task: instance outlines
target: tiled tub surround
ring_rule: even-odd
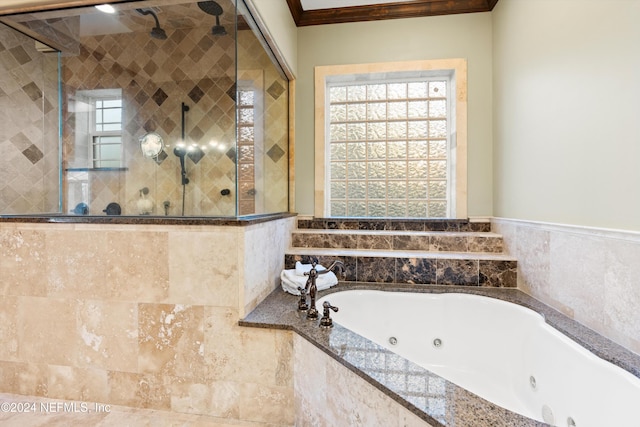
[[[241,328],[237,322],[278,285],[276,279],[283,266],[282,254],[288,245],[295,218],[286,218],[244,226],[96,224],[52,224],[0,222],[0,343],[0,392],[29,396],[102,403],[215,417],[240,422],[288,426],[293,425],[293,337],[290,331]]]
[[[367,256],[355,251],[340,250],[339,253],[316,249],[312,251],[297,250],[295,255],[291,249],[285,257],[285,268],[294,268],[296,262],[309,263],[315,259],[322,265],[330,265],[333,260],[340,259],[345,265],[347,281],[389,283],[459,285],[497,287],[516,287],[516,261],[499,255],[476,254],[471,257],[452,254],[433,254],[427,255],[410,251],[398,252],[379,252],[374,256]]]
[[[430,232],[374,230],[376,231],[352,230],[347,234],[342,231],[323,230],[322,232],[297,230],[293,233],[292,240],[293,247],[302,247],[360,249],[405,250],[413,250],[443,252],[468,252],[501,253],[503,249],[501,236],[493,233],[457,232]]]
[[[294,339],[294,380],[296,411],[296,425],[310,425],[333,426],[351,420],[369,425],[396,425],[423,426],[492,427],[542,426],[547,425],[507,411],[406,360],[337,324],[330,330],[319,328],[317,321],[307,321],[303,314],[296,310],[297,297],[276,290],[242,321],[240,325],[267,328],[280,328],[293,331],[298,335]],[[548,306],[516,289],[496,289],[459,286],[423,286],[358,284],[346,282],[321,294],[325,295],[348,289],[378,289],[394,291],[433,292],[457,292],[489,296],[525,306],[544,315],[549,324],[598,356],[640,377],[640,357],[565,316]],[[351,380],[359,377],[360,381]]]
[[[492,220],[493,230],[503,235],[506,251],[518,259],[518,287],[538,299],[556,308],[568,316],[635,352],[640,353],[640,261],[640,232],[613,230],[500,218],[496,218]]]
[[[516,287],[516,259],[503,253],[503,244],[501,235],[490,232],[490,222],[485,220],[474,221],[458,219],[428,220],[408,219],[358,219],[298,218],[297,227],[292,236],[292,246],[285,254],[285,268],[293,268],[297,260],[307,264],[316,258],[320,264],[330,264],[335,258],[343,261],[346,268],[345,280],[363,282],[455,285],[502,287]]]
[[[417,231],[446,231],[453,232],[457,231],[478,232],[487,232],[491,231],[491,222],[484,220],[452,219],[432,219],[428,220],[420,219],[385,219],[331,218],[306,218],[300,217],[298,220],[298,229],[332,229],[355,230],[394,230]]]

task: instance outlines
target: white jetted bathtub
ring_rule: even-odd
[[[525,307],[485,296],[456,293],[413,293],[366,290],[348,290],[330,294],[319,300],[317,306],[321,309],[323,301],[327,300],[340,309],[331,315],[335,322],[472,392],[496,404],[525,416],[554,425],[573,427],[640,426],[640,379],[620,368],[599,358],[546,323],[541,315]]]

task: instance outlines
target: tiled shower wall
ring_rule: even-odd
[[[518,259],[518,287],[533,296],[596,331],[631,350],[640,353],[640,285],[640,273],[640,232],[602,229],[496,218],[492,220],[493,230],[503,235],[506,251]]]
[[[214,141],[223,147],[212,150],[196,162],[185,158],[190,182],[186,187],[185,200],[185,213],[192,214],[233,215],[235,211],[233,196],[222,197],[220,191],[225,188],[234,190],[235,174],[233,143],[234,139],[235,41],[229,36],[214,38],[208,34],[188,29],[178,29],[168,33],[168,40],[155,40],[145,33],[128,33],[83,38],[79,56],[65,57],[63,61],[63,81],[66,100],[78,90],[123,88],[123,140],[126,171],[91,171],[89,179],[89,209],[92,214],[99,214],[111,201],[122,205],[123,214],[137,214],[136,205],[142,187],[150,188],[149,197],[155,201],[155,213],[162,213],[162,203],[169,200],[171,207],[170,214],[179,214],[182,197],[179,158],[173,154],[173,148],[181,138],[181,102],[187,104],[191,110],[186,113],[185,138],[198,143]],[[90,167],[84,154],[75,157],[75,146],[87,144],[82,140],[76,140],[75,115],[65,104],[64,133],[66,167]],[[157,161],[142,157],[138,140],[147,132],[158,132],[169,146]]]
[[[62,61],[63,103],[63,168],[91,169],[86,137],[76,127],[80,121],[75,111],[73,98],[77,91],[122,88],[124,104],[124,169],[82,172],[88,195],[89,213],[100,214],[110,202],[120,203],[123,214],[138,214],[136,203],[143,187],[149,188],[155,214],[165,214],[163,204],[169,201],[171,215],[180,214],[183,197],[179,161],[172,149],[181,139],[181,102],[189,106],[185,126],[186,140],[204,147],[200,155],[190,154],[186,160],[189,180],[184,196],[186,215],[236,215],[236,155],[240,158],[238,193],[241,214],[288,211],[288,82],[278,71],[254,34],[244,25],[238,33],[237,59],[231,18],[226,16],[227,36],[211,36],[209,23],[194,3],[176,6],[182,17],[175,18],[167,7],[161,17],[168,35],[167,40],[155,40],[145,31],[117,34],[80,37],[79,20],[75,18],[22,22],[65,48]],[[36,53],[34,41],[3,27],[0,48],[0,65],[4,69],[0,81],[0,114],[7,127],[1,136],[3,159],[9,160],[3,170],[5,177],[1,195],[5,213],[57,212],[59,195],[57,55]],[[236,95],[236,66],[240,75],[261,91],[262,109],[255,112],[255,145],[246,145],[236,153],[235,99]],[[151,131],[159,133],[168,146],[158,159],[146,159],[141,155],[138,138]],[[66,174],[63,213],[72,211],[81,193]],[[146,18],[130,12],[129,20],[139,26],[147,22]],[[230,4],[222,4],[227,11],[234,9]],[[227,196],[220,193],[225,189],[231,190]]]
[[[37,52],[34,40],[0,24],[0,204],[0,213],[5,214],[53,212],[58,211],[59,188],[58,131],[58,115],[57,54]]]
[[[118,34],[83,38],[79,55],[64,57],[63,80],[67,98],[78,90],[122,88],[125,120],[123,136],[127,171],[91,171],[90,176],[90,213],[97,214],[111,202],[119,202],[125,214],[137,214],[136,204],[142,187],[150,188],[149,196],[155,203],[154,214],[163,214],[163,202],[170,202],[170,214],[181,214],[182,193],[179,160],[173,153],[173,147],[181,138],[181,102],[190,108],[186,114],[185,132],[188,143],[196,143],[203,148],[204,156],[189,155],[185,160],[190,181],[185,190],[185,215],[235,215],[236,177],[235,121],[236,73],[236,48],[232,30],[225,36],[211,36],[209,27],[169,29],[167,40],[151,39],[147,33]],[[238,189],[242,196],[260,198],[257,213],[287,211],[287,99],[286,82],[280,77],[251,30],[238,31],[238,65],[240,75],[245,69],[262,71],[259,86],[264,89],[264,128],[259,131],[265,137],[251,150],[238,152],[260,167],[260,176],[253,170],[242,170],[244,181],[254,179],[254,183]],[[88,167],[86,155],[76,155],[75,114],[65,105],[64,134],[66,167]],[[156,160],[144,158],[140,152],[138,140],[146,132],[158,132],[170,147]],[[225,189],[231,190],[229,195],[220,194]]]
[[[251,31],[238,31],[238,79],[241,83],[248,80],[253,82],[254,86],[262,89],[263,108],[255,112],[254,122],[262,123],[262,130],[257,130],[257,140],[253,150],[254,168],[239,168],[239,188],[240,214],[247,213],[247,208],[243,209],[243,201],[251,199],[253,193],[257,212],[283,212],[288,210],[288,92],[288,83],[273,64],[260,42]],[[239,135],[239,161],[248,155],[247,161],[250,162],[251,150],[244,147],[242,139]],[[249,188],[243,187],[242,183],[249,183],[255,181],[254,192]]]

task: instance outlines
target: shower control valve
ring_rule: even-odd
[[[333,321],[330,316],[330,310],[333,310],[334,312],[338,312],[338,307],[332,306],[329,301],[325,301],[324,303],[323,301],[323,316],[320,321],[320,327],[329,328],[333,327]]]

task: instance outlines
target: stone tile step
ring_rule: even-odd
[[[292,233],[292,247],[303,247],[347,249],[410,250],[434,251],[488,253],[502,253],[504,248],[503,240],[501,235],[489,232],[449,232],[427,231],[397,231],[383,230],[379,231],[365,230],[322,230],[309,229],[305,230],[297,230]]]
[[[346,277],[340,277],[340,280],[364,282],[455,285],[502,287],[517,287],[517,261],[512,257],[500,254],[438,253],[419,251],[383,251],[361,250],[341,250],[302,248],[291,248],[285,255],[285,269],[295,268],[296,260],[306,264],[315,259],[321,265],[327,266],[337,259],[345,263]]]
[[[462,231],[491,232],[491,224],[489,220],[449,219],[393,219],[323,218],[303,218],[299,217],[297,223],[298,229],[341,229],[364,230],[403,230],[426,231],[450,231],[455,232]]]

